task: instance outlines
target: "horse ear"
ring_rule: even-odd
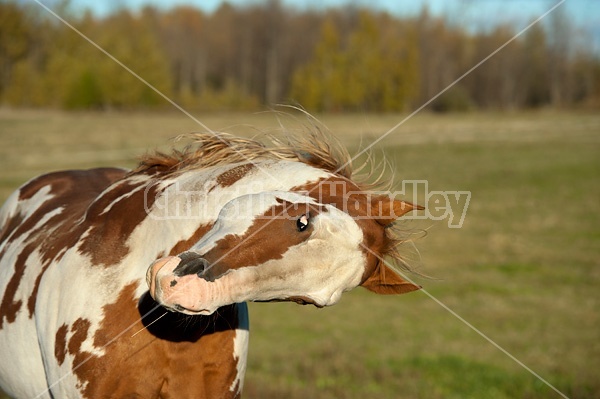
[[[413,210],[424,210],[424,207],[400,200],[394,200],[388,196],[379,196],[372,199],[371,204],[372,217],[374,217],[380,225],[387,226],[403,215]]]
[[[391,269],[386,266],[381,262],[378,262],[374,272],[360,285],[367,289],[378,294],[388,295],[395,294],[401,294],[411,292],[420,289],[421,287],[405,280],[400,277]]]

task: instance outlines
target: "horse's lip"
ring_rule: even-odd
[[[178,304],[175,304],[167,308],[169,311],[187,314],[190,315],[209,315],[215,312],[208,309],[194,310],[186,308]]]
[[[318,308],[322,308],[325,306],[318,303],[313,299],[306,296],[290,296],[292,297],[280,298],[276,298],[264,300],[257,300],[253,302],[293,302],[302,305],[313,305]]]

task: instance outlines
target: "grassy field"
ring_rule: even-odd
[[[410,230],[427,230],[427,235],[406,248],[406,258],[421,272],[434,278],[413,277],[427,290],[397,297],[380,297],[360,289],[347,294],[337,306],[323,309],[286,304],[251,304],[251,346],[244,398],[560,398],[558,394],[440,305],[445,305],[570,398],[600,398],[600,151],[600,115],[589,113],[538,112],[509,114],[420,115],[407,121],[376,147],[394,162],[397,180],[427,180],[430,190],[442,191],[467,190],[472,195],[462,229],[448,228],[448,220],[408,220],[402,223]],[[106,165],[133,166],[135,156],[149,149],[169,147],[168,139],[182,133],[203,130],[196,122],[180,114],[77,114],[0,110],[0,197],[3,201],[11,191],[30,177],[52,170]],[[402,115],[321,116],[321,121],[354,150],[361,144],[366,145],[403,119]],[[256,128],[269,131],[278,126],[273,114],[217,114],[197,117],[210,128],[252,135]]]

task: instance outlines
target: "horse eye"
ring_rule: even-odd
[[[300,216],[296,221],[297,228],[299,232],[303,232],[304,231],[308,228],[309,224],[309,221],[308,214],[303,214],[305,215]]]

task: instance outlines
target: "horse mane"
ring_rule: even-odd
[[[282,139],[273,135],[263,134],[261,141],[258,137],[252,139],[237,137],[227,133],[220,132],[184,134],[175,139],[190,141],[183,149],[173,149],[171,153],[157,152],[147,154],[142,157],[138,166],[132,173],[138,173],[153,169],[169,174],[177,174],[196,169],[201,169],[221,165],[271,159],[297,161],[311,165],[350,179],[353,171],[351,158],[345,148],[331,136],[326,138],[326,134],[319,129],[307,132],[302,135],[294,135],[287,133]]]
[[[366,151],[362,161],[356,162],[344,145],[324,127],[315,122],[299,131],[283,129],[283,134],[278,136],[264,133],[255,138],[244,138],[221,132],[183,134],[175,139],[190,142],[182,149],[174,149],[169,153],[157,151],[142,156],[138,166],[130,173],[159,173],[164,176],[174,176],[188,171],[221,165],[271,159],[301,162],[327,171],[352,181],[362,191],[391,191],[394,179],[394,169],[385,158],[376,163],[371,151]],[[398,222],[386,227],[386,244],[383,256],[393,260],[393,265],[404,271],[412,270],[400,254],[399,247],[405,242],[410,241],[410,235],[400,227]]]

